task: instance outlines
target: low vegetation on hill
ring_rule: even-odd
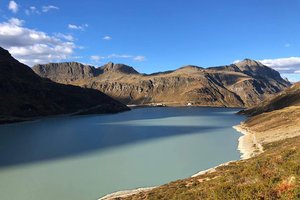
[[[148,199],[158,200],[159,199],[178,199],[182,200],[199,199],[245,199],[243,200],[280,199],[288,200],[295,199],[300,199],[300,137],[289,139],[283,141],[271,143],[264,146],[265,152],[254,158],[249,159],[236,162],[232,162],[225,166],[218,167],[215,172],[210,173],[187,179],[175,181],[165,185],[161,186],[150,191],[119,199],[133,200]]]

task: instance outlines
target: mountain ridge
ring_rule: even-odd
[[[223,66],[204,68],[192,65],[183,66],[175,70],[150,74],[141,74],[132,67],[122,64],[116,64],[110,63],[94,69],[99,73],[91,76],[88,74],[84,77],[73,75],[69,76],[69,74],[64,72],[64,65],[59,63],[55,65],[51,64],[47,64],[42,67],[33,66],[33,70],[42,77],[47,78],[60,83],[76,85],[86,88],[91,88],[99,90],[125,104],[149,105],[156,104],[165,104],[171,106],[182,106],[186,105],[199,106],[232,107],[250,107],[275,94],[288,87],[290,83],[281,78],[278,72],[256,61],[247,59],[238,63]],[[43,68],[50,69],[48,74],[43,72]],[[62,69],[57,73],[57,68]]]

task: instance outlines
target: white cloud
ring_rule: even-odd
[[[145,59],[145,56],[137,56],[133,57],[133,60],[139,62],[145,61],[146,57]]]
[[[241,62],[241,60],[237,60],[233,61],[233,65],[234,64]]]
[[[18,4],[14,1],[10,1],[8,7],[8,9],[12,11],[13,13],[17,13],[19,9],[19,8]]]
[[[51,10],[59,10],[59,7],[52,5],[46,5],[48,6],[43,6],[42,8],[42,12],[47,12]]]
[[[134,61],[141,62],[146,60],[145,56],[134,56],[126,54],[111,54],[106,56],[102,56],[94,55],[90,56],[90,59],[95,62],[99,62],[100,60],[107,59],[105,60],[110,59],[118,58],[127,59],[132,59]]]
[[[260,60],[260,62],[267,66],[271,67],[281,73],[290,74],[298,73],[299,70],[300,72],[300,57],[288,57],[290,58],[286,58],[268,59]]]
[[[68,28],[70,29],[77,30],[81,30],[81,31],[85,30],[86,27],[87,29],[88,25],[89,24],[80,25],[68,24]]]
[[[90,59],[95,62],[99,62],[100,60],[106,58],[101,56],[96,55],[92,55],[91,57],[90,55]]]
[[[286,74],[282,73],[281,76],[288,79],[290,82],[294,83],[300,81],[300,74],[298,73],[290,74]]]
[[[1,46],[9,50],[12,55],[21,62],[31,66],[32,65],[40,63],[57,62],[69,58],[73,52],[76,47],[74,43],[60,38],[56,36],[51,36],[44,32],[31,29],[27,28],[23,26],[24,21],[16,18],[13,18],[5,22],[0,23],[0,42]]]
[[[111,54],[107,56],[108,59],[113,58],[132,58],[133,56],[125,54]]]
[[[31,6],[27,9],[25,9],[25,13],[26,15],[37,14],[41,14],[39,10],[34,6]]]
[[[56,37],[64,39],[68,41],[74,41],[75,40],[73,36],[69,34],[57,33],[55,33],[55,35]]]
[[[22,26],[24,24],[24,20],[21,20],[17,18],[12,18],[8,20],[9,23],[16,26]]]
[[[104,35],[103,40],[111,40],[113,38],[110,36],[105,36]]]
[[[60,8],[56,6],[52,5],[45,5],[47,6],[43,6],[38,9],[36,6],[30,6],[29,8],[25,9],[25,14],[28,15],[37,14],[41,14],[41,12],[46,13],[51,11],[52,10],[59,10]]]

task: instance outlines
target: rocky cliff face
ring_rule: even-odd
[[[114,100],[108,96],[96,90],[88,89],[56,83],[40,77],[33,72],[32,69],[16,60],[4,49],[0,47],[0,123],[14,121],[23,120],[27,118],[49,115],[58,114],[76,113],[80,114],[89,113],[103,113],[116,112],[128,110],[126,106]]]
[[[41,66],[34,66],[33,69],[38,75],[62,83],[67,83],[87,88],[97,89],[117,99],[126,104],[156,104],[177,105],[214,106],[239,107],[247,107],[252,106],[280,91],[291,84],[282,79],[278,72],[253,60],[245,59],[244,61],[227,66],[213,67],[205,69],[197,66],[186,66],[173,71],[164,72],[147,75],[139,73],[131,67],[125,65],[109,63],[99,68],[93,68],[96,72],[92,77],[88,74],[81,78],[71,79],[80,75],[76,74],[66,79],[63,73],[57,73],[57,69],[63,68],[64,64],[49,64]],[[44,73],[45,69],[51,76]],[[73,68],[72,63],[69,67]]]
[[[84,65],[80,63],[74,62],[67,62],[63,63],[52,63],[45,65],[36,65],[33,69],[34,71],[39,72],[40,76],[49,78],[50,79],[56,82],[60,82],[60,80],[64,80],[64,83],[69,83],[76,80],[80,79],[89,78],[97,76],[99,72],[95,67],[87,65]]]

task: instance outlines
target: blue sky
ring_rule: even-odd
[[[40,63],[68,61],[75,61],[100,66],[110,61],[134,66],[138,71],[147,73],[172,69],[189,64],[199,65],[204,67],[228,64],[247,58],[258,60],[278,70],[293,81],[300,80],[300,0],[294,0],[159,0],[87,0],[83,1],[33,0],[0,0],[0,45],[10,50],[15,57],[29,65]]]

